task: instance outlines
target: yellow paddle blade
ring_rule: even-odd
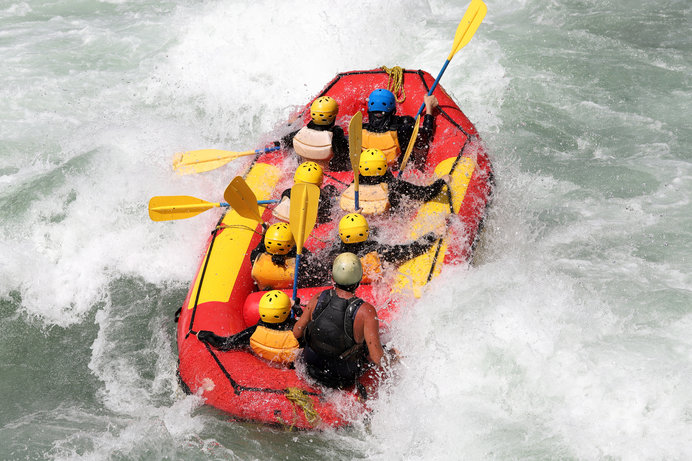
[[[359,110],[352,118],[349,124],[348,137],[349,135],[349,152],[352,169],[354,173],[354,184],[355,190],[358,190],[358,170],[362,147],[362,114]]]
[[[173,163],[174,170],[181,175],[205,172],[221,167],[233,159],[243,156],[252,155],[256,153],[254,150],[241,152],[237,152],[214,149],[204,149],[179,153],[174,156]]]
[[[313,184],[296,184],[291,188],[290,211],[289,225],[295,241],[297,250],[297,254],[302,254],[303,245],[307,237],[315,226],[316,222],[319,203],[320,191],[319,187]]]
[[[261,216],[255,195],[242,177],[238,176],[233,179],[224,192],[224,198],[235,211],[240,215],[246,218],[261,222],[263,221]]]
[[[348,134],[349,140],[349,152],[352,168],[354,172],[358,170],[360,156],[362,148],[362,114],[359,110],[352,118],[349,124]]]
[[[203,212],[212,208],[221,206],[221,203],[213,203],[189,196],[157,196],[150,199],[148,210],[150,218],[154,221],[162,221],[183,219],[195,216]]]
[[[451,60],[454,55],[470,41],[487,13],[487,7],[482,0],[472,0],[457,28],[451,52],[447,59],[447,60]]]
[[[400,171],[403,171],[409,159],[416,141],[417,136],[419,131],[420,123],[420,115],[416,118],[413,131],[407,147],[406,151],[399,168]]]

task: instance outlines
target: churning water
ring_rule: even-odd
[[[323,433],[289,433],[250,424],[232,423],[177,387],[173,314],[183,300],[218,209],[184,221],[154,223],[147,218],[147,201],[153,195],[191,195],[218,202],[229,179],[246,166],[243,159],[204,175],[176,176],[171,172],[171,156],[178,151],[214,147],[231,150],[255,149],[274,139],[277,128],[297,106],[307,103],[337,72],[395,65],[438,73],[467,4],[448,0],[396,2],[241,1],[5,0],[0,2],[0,233],[0,459],[692,459],[692,118],[690,4],[687,0],[542,0],[488,1],[488,15],[469,45],[456,55],[441,83],[478,127],[493,160],[498,186],[473,266],[448,268],[395,326],[390,342],[406,356],[393,382],[375,403],[370,425]]]

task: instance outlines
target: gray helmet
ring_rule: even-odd
[[[347,286],[355,284],[361,281],[363,274],[362,264],[357,255],[347,252],[340,254],[335,258],[332,269],[332,275],[334,282],[343,286]]]

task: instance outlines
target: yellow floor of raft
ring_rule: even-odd
[[[414,296],[418,298],[422,295],[422,287],[427,284],[432,264],[435,264],[431,279],[439,275],[447,248],[448,243],[446,238],[442,238],[425,253],[399,266],[394,284],[392,288],[392,293],[401,293],[412,292]],[[450,208],[446,189],[434,199],[422,205],[409,229],[409,239],[415,239],[429,232],[436,232],[440,234],[446,234],[446,221],[450,213]],[[458,213],[465,196],[470,180],[477,165],[474,159],[462,157],[451,176],[452,205],[454,213]],[[450,158],[441,162],[435,169],[435,175],[439,177],[449,173],[456,158]]]
[[[210,258],[204,277],[203,289],[199,294],[198,304],[213,301],[228,302],[243,261],[253,236],[256,231],[261,232],[258,222],[240,216],[235,210],[229,209],[221,224],[227,226],[216,238],[213,245],[214,257]],[[282,175],[280,169],[272,165],[260,163],[255,163],[245,179],[259,201],[269,199]],[[187,307],[191,310],[194,306],[200,280],[198,273],[193,292]],[[264,207],[260,207],[260,213],[264,213]]]

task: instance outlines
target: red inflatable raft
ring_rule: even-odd
[[[208,329],[223,337],[237,333],[259,321],[257,305],[261,295],[251,277],[250,251],[260,242],[262,230],[258,222],[243,217],[230,208],[212,232],[198,271],[180,312],[177,331],[180,382],[187,391],[201,394],[208,404],[226,412],[234,419],[307,429],[344,426],[367,413],[367,401],[361,392],[328,390],[318,385],[304,374],[300,361],[291,369],[270,364],[247,350],[219,351],[198,340],[194,333]],[[396,310],[413,302],[427,283],[448,264],[463,264],[469,261],[491,193],[492,172],[489,160],[475,128],[440,85],[433,91],[440,103],[435,119],[435,129],[423,169],[407,168],[403,177],[411,182],[428,183],[445,173],[451,176],[451,204],[446,193],[421,206],[405,219],[400,234],[402,242],[434,230],[445,235],[428,252],[397,267],[375,284],[360,286],[356,294],[376,306],[383,331],[396,319]],[[373,89],[388,87],[390,74],[379,70],[345,72],[336,76],[318,96],[329,95],[339,103],[338,123],[346,132],[352,115],[360,110],[367,120],[366,99]],[[291,186],[294,168],[298,163],[294,153],[282,150],[258,155],[243,177],[259,200],[276,199],[284,189]],[[403,74],[404,101],[397,105],[396,114],[414,115],[435,79],[426,72],[405,70]],[[336,238],[335,223],[331,222],[316,228],[308,238],[304,246],[313,251],[325,245],[324,241]],[[341,192],[353,179],[352,171],[326,172],[325,183],[335,185]],[[325,287],[301,288],[298,293],[304,303]],[[361,379],[370,392],[377,387],[377,375],[373,372]],[[304,125],[310,120],[309,102],[298,115]],[[271,209],[261,208],[265,222],[275,222]]]

